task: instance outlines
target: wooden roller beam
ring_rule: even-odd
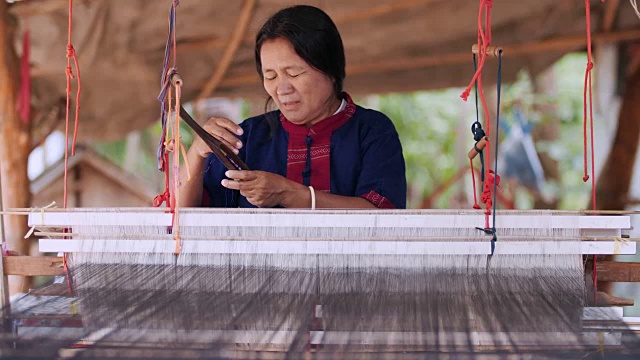
[[[40,276],[62,276],[64,273],[62,258],[49,256],[8,256],[3,258],[3,262],[5,275]],[[610,282],[640,282],[640,263],[624,262],[605,261],[597,263],[597,268],[598,280]]]
[[[596,266],[598,281],[611,282],[640,282],[640,263],[627,262],[604,261],[596,263]]]
[[[59,257],[47,256],[3,256],[3,262],[5,275],[38,276],[59,276],[64,275],[63,259]]]

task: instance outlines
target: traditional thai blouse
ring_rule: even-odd
[[[405,164],[398,135],[391,120],[382,113],[355,105],[345,92],[343,104],[334,115],[317,123],[311,127],[291,123],[278,110],[247,119],[239,125],[245,130],[238,138],[244,143],[238,155],[251,170],[260,170],[275,173],[302,184],[313,186],[316,191],[325,191],[337,195],[363,197],[380,208],[406,208],[406,189]],[[214,155],[209,155],[204,180],[203,206],[216,207],[254,207],[238,191],[225,188],[221,185],[226,169]]]

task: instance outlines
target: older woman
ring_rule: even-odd
[[[320,9],[309,6],[294,6],[279,11],[266,21],[257,34],[255,48],[256,67],[270,101],[274,102],[278,109],[246,120],[238,126],[226,118],[212,118],[204,126],[210,133],[223,141],[241,157],[251,170],[228,172],[200,138],[195,140],[188,153],[191,174],[197,174],[188,182],[183,171],[181,189],[181,206],[250,207],[323,208],[404,208],[406,204],[406,189],[405,166],[398,135],[391,121],[382,113],[357,106],[343,89],[345,74],[345,56],[340,34],[330,17]]]

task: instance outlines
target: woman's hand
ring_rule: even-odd
[[[307,187],[290,180],[282,176],[273,173],[261,171],[243,171],[229,170],[224,174],[231,179],[223,179],[221,183],[224,187],[231,189],[239,190],[241,195],[245,197],[252,204],[259,207],[264,207],[285,206],[286,199],[298,192],[303,192],[308,193]]]
[[[287,208],[311,208],[311,193],[308,187],[277,174],[262,171],[236,170],[228,170],[225,174],[229,179],[222,180],[221,185],[229,189],[237,190],[252,204],[259,207],[268,207],[281,206]],[[358,209],[377,208],[374,204],[361,197],[341,196],[322,191],[315,191],[316,203],[316,208],[333,208],[344,209],[351,208]]]
[[[243,135],[243,129],[232,121],[226,118],[218,117],[212,117],[204,124],[203,128],[217,139],[222,141],[226,145],[236,154],[238,154],[239,150],[243,145],[242,143],[235,135]],[[211,153],[211,149],[206,144],[198,135],[194,141],[192,147],[200,157],[205,158]]]

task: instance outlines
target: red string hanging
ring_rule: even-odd
[[[596,198],[595,173],[594,146],[593,106],[592,105],[592,83],[591,72],[594,66],[592,59],[591,25],[590,6],[590,0],[585,0],[587,43],[587,62],[585,74],[583,97],[583,148],[584,172],[583,181],[586,182],[591,178],[592,207],[593,211],[597,209]],[[594,289],[594,299],[597,300],[597,276],[596,255],[593,256],[592,278]],[[590,125],[590,135],[591,173],[589,177],[587,160],[588,156],[587,119],[587,107]],[[600,0],[603,4],[605,0]]]
[[[167,103],[168,88],[171,86],[171,76],[177,72],[177,41],[175,32],[176,10],[179,4],[179,0],[173,0],[171,6],[168,21],[168,37],[166,45],[161,80],[161,91],[158,99],[161,104],[161,110],[162,134],[158,153],[159,167],[161,171],[165,173],[165,188],[164,192],[153,199],[153,206],[158,207],[164,202],[173,214],[174,208],[170,188],[170,176],[168,167],[169,161],[169,157],[166,148],[166,136],[168,132],[167,126],[167,114],[169,110]],[[169,60],[172,59],[172,66],[169,68]]]
[[[67,65],[65,69],[66,77],[66,96],[65,119],[65,134],[64,173],[63,207],[67,208],[67,192],[69,144],[68,139],[69,131],[69,116],[71,89],[71,79],[76,78],[76,83],[77,89],[75,105],[75,121],[73,137],[71,148],[71,156],[74,156],[78,130],[78,124],[81,88],[80,73],[77,56],[74,48],[72,44],[72,37],[73,1],[69,0],[68,21],[68,42],[66,48]],[[63,266],[65,271],[69,293],[73,295],[72,283],[67,263],[66,252],[63,256]],[[73,74],[71,63],[72,58],[76,70],[77,78]]]
[[[586,23],[587,39],[587,63],[585,73],[583,96],[583,149],[584,171],[583,181],[586,182],[591,178],[592,206],[595,211],[597,207],[596,200],[595,177],[594,142],[593,110],[592,99],[592,79],[591,72],[594,66],[592,59],[591,21],[590,10],[590,0],[585,0]],[[588,157],[589,149],[591,157],[591,177],[588,172]],[[589,139],[587,133],[588,121],[589,123]],[[587,147],[590,140],[590,149]],[[603,4],[605,0],[600,0]]]
[[[67,206],[67,188],[68,166],[68,144],[69,122],[69,114],[71,90],[71,79],[76,77],[76,82],[77,88],[75,106],[75,121],[73,137],[71,149],[71,156],[75,156],[75,149],[78,130],[78,121],[80,105],[81,84],[80,79],[80,73],[77,56],[74,48],[72,44],[72,17],[73,0],[69,0],[68,23],[68,41],[66,49],[67,49],[67,65],[65,70],[66,76],[66,103],[65,114],[65,150],[64,183],[63,206],[65,209]],[[71,65],[72,58],[76,70],[77,78],[73,73]]]
[[[482,72],[487,56],[487,50],[491,43],[491,16],[492,0],[481,0],[479,5],[478,20],[477,26],[478,26],[477,46],[478,52],[478,66],[469,84],[460,96],[466,102],[475,83],[477,87],[477,94],[482,105],[484,115],[486,131],[486,135],[490,136],[491,125],[490,115],[484,94],[482,84]],[[485,199],[491,199],[492,188],[485,184],[482,196],[483,203],[485,204],[486,225],[489,229],[489,216],[491,213],[492,200],[485,201]],[[485,158],[490,160],[490,144],[488,141],[485,148],[486,153]],[[489,179],[490,166],[485,166],[485,179]],[[476,201],[474,208],[478,205]],[[484,23],[483,20],[483,13],[484,15]]]

